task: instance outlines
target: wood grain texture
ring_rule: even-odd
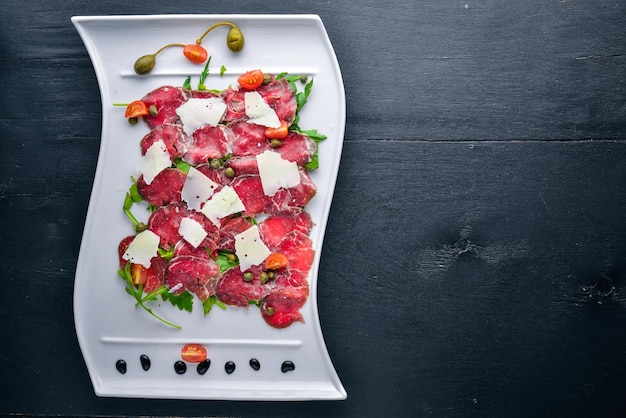
[[[4,1],[0,29],[0,136],[2,143],[0,174],[0,239],[4,244],[0,266],[4,297],[0,309],[3,333],[0,343],[0,414],[219,416],[624,416],[625,412],[626,360],[624,353],[626,306],[626,224],[623,213],[626,206],[626,3],[606,0],[501,2],[439,1],[358,2],[250,1],[242,5],[222,0],[199,6],[198,1],[124,3],[38,0],[27,7],[15,0]],[[318,304],[323,332],[334,364],[349,394],[345,402],[266,403],[204,402],[95,398],[82,360],[73,325],[72,296],[75,267],[98,154],[101,123],[100,99],[95,75],[84,46],[69,20],[73,14],[200,13],[315,13],[321,16],[339,59],[346,89],[348,123],[343,158],[322,255]]]

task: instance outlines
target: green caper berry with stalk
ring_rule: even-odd
[[[155,105],[151,105],[149,108],[149,114],[153,117],[157,117],[158,115],[158,110],[156,106]]]
[[[208,28],[196,41],[197,44],[201,44],[202,41],[205,36],[214,29],[221,26],[231,26],[227,34],[226,43],[228,48],[233,52],[237,52],[241,51],[244,47],[245,43],[245,39],[242,32],[239,27],[231,22],[223,21],[215,24]]]
[[[233,168],[231,167],[227,167],[226,169],[225,167],[224,174],[229,178],[234,178],[235,174],[235,172]]]
[[[244,281],[249,282],[254,280],[254,274],[251,272],[248,271],[244,273],[243,276]]]

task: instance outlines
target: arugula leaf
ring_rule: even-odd
[[[184,82],[182,87],[188,90],[190,90],[192,89],[190,81],[191,81],[191,77],[189,76],[188,75]]]
[[[142,196],[139,193],[137,188],[136,179],[133,177],[130,179],[134,180],[125,196],[123,204],[123,211],[133,224],[133,227],[138,227],[136,226],[140,223],[131,211],[132,205],[143,200]]]
[[[182,327],[163,318],[154,313],[151,308],[148,307],[144,304],[149,301],[157,300],[157,296],[168,292],[167,288],[163,286],[148,294],[144,295],[142,283],[136,287],[132,282],[131,263],[127,262],[124,268],[117,271],[119,276],[126,282],[125,291],[135,299],[136,301],[135,307],[140,307],[142,308],[151,315],[165,324],[177,329],[182,329]]]
[[[179,294],[173,294],[169,292],[164,293],[160,294],[163,301],[168,301],[174,306],[179,308],[179,310],[183,310],[188,312],[192,312],[193,308],[193,296],[189,291],[184,291]]]
[[[236,257],[233,253],[225,251],[218,251],[218,254],[215,260],[220,269],[220,274],[238,265],[238,261]]]
[[[209,56],[204,68],[201,74],[199,79],[198,90],[202,91],[206,90],[205,81],[209,74],[209,65],[211,60],[211,56]]]
[[[227,309],[227,305],[226,305],[218,299],[216,295],[212,295],[204,301],[203,300],[203,304],[204,316],[207,316],[210,312],[214,305],[216,305],[222,309],[225,310]]]
[[[180,158],[176,158],[173,162],[174,166],[179,169],[183,172],[187,174],[189,171],[191,167],[191,165],[187,163]]]
[[[225,74],[226,70],[226,68],[223,64],[220,69],[220,77],[221,77]]]

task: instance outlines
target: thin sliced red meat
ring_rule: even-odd
[[[291,207],[305,207],[315,195],[317,190],[315,185],[308,174],[305,169],[300,169],[300,176],[301,182],[294,187],[287,189],[280,189],[272,196],[268,200],[265,212],[270,213],[276,213]]]
[[[247,213],[252,216],[264,212],[269,202],[268,197],[264,194],[260,177],[259,175],[243,175],[235,178],[231,185],[242,201]]]
[[[289,326],[295,322],[304,322],[304,319],[299,310],[307,300],[309,292],[307,287],[290,287],[288,288],[276,288],[266,297],[261,306],[261,313],[263,318],[267,324],[275,328],[284,328]]]
[[[184,203],[173,203],[169,205],[161,207],[152,213],[148,221],[148,229],[157,234],[160,238],[160,246],[166,249],[173,248],[182,238],[178,231],[179,229],[181,220],[191,214],[191,210],[188,209]]]
[[[150,185],[146,184],[142,174],[137,180],[137,188],[139,193],[147,203],[158,207],[181,201],[181,193],[187,176],[180,169],[174,168],[166,168],[157,175],[153,180]]]
[[[227,105],[226,113],[223,119],[224,123],[231,123],[239,121],[247,118],[245,111],[245,104],[244,97],[245,91],[241,90],[237,90],[230,87],[224,91],[222,95]]]
[[[196,166],[196,169],[213,181],[221,186],[223,186],[231,183],[232,179],[228,177],[224,174],[224,169],[222,168],[216,169],[212,168],[208,163],[206,164],[201,164]],[[219,191],[222,187],[218,187],[215,192]]]
[[[155,105],[158,113],[157,116],[146,115],[142,118],[151,129],[156,127],[165,123],[175,123],[179,120],[176,111],[177,108],[188,100],[189,96],[189,91],[181,87],[169,86],[162,86],[150,92],[141,99],[148,107]]]
[[[224,125],[218,125],[214,127],[210,126],[205,126],[196,130],[193,134],[191,143],[182,159],[188,163],[194,165],[205,163],[210,159],[217,159],[222,158],[231,152],[232,144],[234,140],[234,136],[230,129]]]
[[[233,156],[254,156],[268,150],[272,149],[269,142],[265,136],[265,127],[260,125],[250,124],[246,122],[239,122],[230,126],[235,138],[232,147],[232,152]]]
[[[208,98],[219,97],[219,95],[213,91],[205,90],[199,91],[201,90],[193,90],[188,93],[190,96],[190,98]]]
[[[224,167],[231,167],[234,171],[236,176],[248,174],[259,174],[258,164],[257,163],[256,156],[245,156],[241,157],[233,157],[227,160]]]
[[[275,111],[279,119],[285,121],[290,125],[294,122],[297,106],[297,102],[295,97],[295,93],[288,82],[283,78],[277,81],[272,75],[270,83],[261,85],[257,90],[259,93],[265,100]]]
[[[285,269],[282,271],[276,272],[275,281],[275,288],[303,287],[308,287],[307,277],[302,271],[298,270],[293,270]]]
[[[166,147],[171,159],[182,157],[187,151],[190,144],[190,139],[184,132],[181,126],[168,123],[157,126],[144,136],[140,142],[141,154],[144,155],[150,146],[161,139]]]
[[[183,255],[174,258],[168,263],[165,275],[165,282],[168,288],[173,288],[181,283],[183,285],[173,293],[178,294],[185,290],[197,295],[200,300],[205,300],[210,296],[215,294],[215,289],[220,279],[219,268],[217,264],[211,259],[194,257],[194,256]]]
[[[315,252],[312,246],[312,242],[309,236],[299,231],[290,231],[280,242],[276,247],[275,251],[284,254],[287,258],[289,260],[288,269],[293,270],[300,270],[306,275],[308,274],[314,260]]]
[[[311,161],[316,150],[316,143],[308,136],[295,131],[289,131],[288,136],[280,141],[283,143],[274,150],[279,153],[281,157],[285,160],[297,163],[300,167]]]
[[[248,217],[236,216],[229,219],[223,219],[221,222],[219,248],[227,250],[235,251],[235,241],[234,236],[245,231],[251,227],[253,223]]]
[[[255,276],[252,281],[245,281],[241,270],[237,267],[227,270],[217,287],[216,292],[217,297],[224,303],[228,305],[243,307],[247,308],[249,305],[249,301],[257,301],[265,297],[270,293],[271,287],[270,283],[261,284],[259,280],[259,274],[261,271],[258,267],[249,269]]]
[[[201,258],[211,258],[209,253],[205,247],[197,246],[199,247],[195,248],[193,246],[183,239],[174,246],[174,257],[186,255]]]
[[[258,224],[260,231],[264,243],[273,251],[274,251],[282,239],[288,235],[292,231],[296,230],[308,235],[313,227],[313,222],[309,213],[302,209],[296,207],[287,209],[270,216]]]

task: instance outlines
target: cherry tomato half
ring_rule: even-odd
[[[275,128],[269,128],[269,127],[265,129],[265,136],[270,139],[281,139],[285,138],[288,134],[288,130],[289,126],[286,121],[281,121],[281,125],[279,127]]]
[[[202,346],[198,344],[188,344],[183,346],[181,350],[181,354],[182,360],[192,363],[199,363],[207,359],[207,350]]]
[[[238,80],[239,85],[245,89],[249,90],[253,90],[259,87],[263,82],[264,76],[261,70],[257,69],[257,70],[248,71],[240,76]]]
[[[147,105],[139,99],[130,103],[127,107],[125,113],[125,118],[134,118],[147,115],[149,114],[149,109]]]
[[[288,259],[283,253],[273,253],[268,256],[265,261],[264,264],[265,269],[272,270],[278,269],[286,266],[290,263]]]
[[[206,49],[199,45],[195,44],[189,44],[184,47],[183,52],[184,56],[190,61],[194,63],[199,64],[203,63],[207,60],[208,56]]]

